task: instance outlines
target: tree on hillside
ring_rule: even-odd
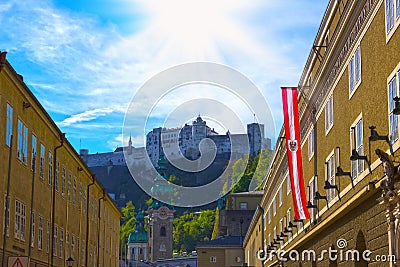
[[[268,150],[261,150],[261,152],[255,157],[248,160],[245,172],[241,175],[240,171],[246,161],[248,156],[245,157],[235,162],[233,166],[232,178],[232,182],[234,185],[231,191],[233,193],[242,192],[246,192],[249,190],[249,186],[254,177],[254,184],[253,188],[259,187],[262,183],[267,173],[272,155],[272,151]]]
[[[122,242],[124,247],[126,246],[128,237],[131,232],[135,230],[135,224],[136,220],[135,215],[135,208],[131,200],[130,202],[127,202],[126,206],[121,209],[121,211],[123,215],[121,219],[120,234],[120,239]]]
[[[194,250],[198,242],[210,239],[213,231],[215,216],[215,210],[203,210],[199,214],[194,212],[190,213],[186,212],[181,216],[174,219],[173,243],[173,247],[174,251],[182,252],[185,251],[189,252]]]

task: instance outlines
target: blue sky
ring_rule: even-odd
[[[231,0],[89,0],[74,1],[54,0],[7,0],[0,3],[0,51],[8,51],[7,57],[17,72],[23,75],[25,81],[76,149],[88,148],[91,153],[110,151],[121,145],[124,117],[130,101],[140,86],[157,73],[175,65],[196,61],[205,61],[224,64],[238,70],[252,80],[263,93],[271,109],[276,124],[265,127],[275,127],[277,133],[282,125],[282,111],[279,86],[296,86],[300,76],[328,2],[327,0],[300,0],[296,1],[262,0],[237,1]],[[172,101],[161,101],[148,123],[148,128],[160,126],[171,109],[187,100],[187,96],[175,94]],[[135,146],[142,146],[144,131],[139,127],[131,133]],[[254,122],[251,114],[239,111],[244,122]],[[195,91],[200,89],[193,88],[182,93],[196,96]],[[227,104],[233,109],[240,106],[236,101]],[[198,112],[207,116],[207,109]]]

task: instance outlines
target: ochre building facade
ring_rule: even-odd
[[[275,150],[271,166],[263,185],[264,195],[253,219],[244,241],[246,266],[400,266],[400,215],[398,163],[400,159],[400,150],[398,114],[400,110],[396,103],[400,85],[400,2],[393,0],[359,0],[338,1],[330,0],[298,85],[299,93],[299,111],[303,170],[309,211],[311,215],[311,220],[294,221],[292,195],[288,175],[285,140],[279,137]],[[256,253],[264,248],[265,255]],[[284,128],[279,135],[284,138]]]
[[[73,260],[72,266],[118,266],[120,212],[108,195],[39,102],[23,81],[23,77],[15,71],[6,59],[6,52],[0,52],[0,193],[0,227],[3,231],[0,237],[1,266],[8,266],[8,257],[29,257],[31,266],[67,266],[67,259]]]

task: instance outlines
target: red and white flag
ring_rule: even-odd
[[[296,219],[309,219],[310,217],[306,204],[307,204],[305,192],[303,174],[300,136],[298,112],[298,96],[296,87],[281,87],[282,91],[284,118],[286,141],[288,163],[294,208],[294,214]]]

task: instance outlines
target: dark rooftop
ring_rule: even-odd
[[[224,236],[208,241],[204,241],[197,244],[197,247],[242,247],[242,243],[244,238],[243,236]]]

